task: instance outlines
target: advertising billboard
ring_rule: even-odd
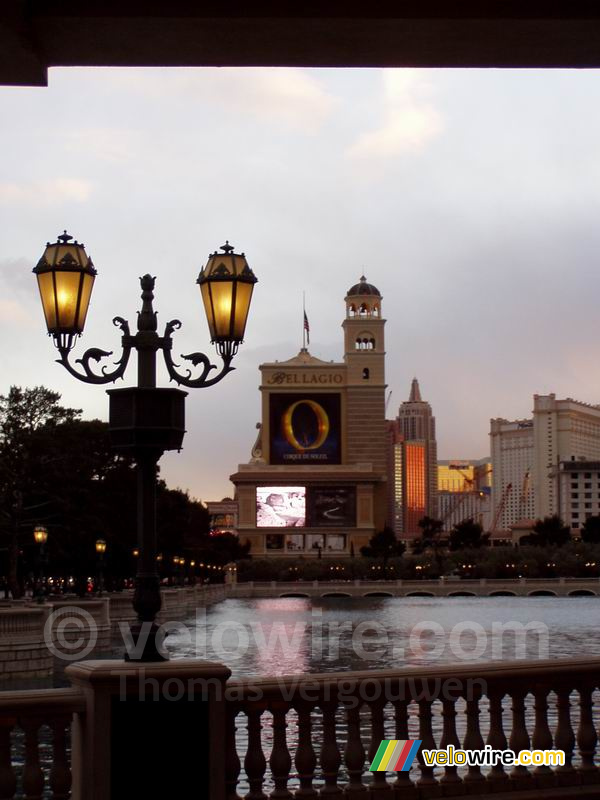
[[[311,527],[355,527],[356,521],[356,492],[354,487],[309,487],[307,503],[307,524]]]
[[[270,398],[270,464],[341,464],[341,402],[339,394],[295,394],[271,393]]]
[[[257,527],[304,527],[306,519],[305,513],[306,501],[306,492],[305,487],[282,486],[269,486],[265,487],[257,487],[256,494],[256,521]]]

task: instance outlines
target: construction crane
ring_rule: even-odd
[[[525,515],[525,508],[530,489],[530,476],[531,468],[528,468],[524,476],[522,484],[520,497],[519,502],[519,514],[522,519]]]
[[[469,497],[474,493],[468,492],[456,492],[457,497],[456,502],[450,506],[446,513],[441,520],[443,524],[442,530],[445,530],[446,523],[460,508],[467,499]]]
[[[496,509],[491,527],[491,531],[497,530],[497,526],[506,505],[509,496],[512,489],[512,483],[508,483],[503,492],[499,503]]]
[[[388,394],[387,398],[385,402],[385,406],[384,415],[386,415],[389,404],[392,394],[392,390],[390,390]]]

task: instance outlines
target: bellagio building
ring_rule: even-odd
[[[238,505],[237,531],[241,542],[250,541],[252,555],[272,557],[303,554],[313,557],[357,554],[375,532],[384,527],[386,510],[386,457],[384,347],[384,321],[382,317],[380,292],[363,277],[345,296],[344,357],[341,362],[325,362],[311,355],[305,347],[288,361],[261,364],[262,420],[250,463],[240,465],[231,479],[235,486]]]

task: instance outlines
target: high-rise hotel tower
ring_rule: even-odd
[[[415,377],[412,382],[409,399],[401,404],[397,418],[388,423],[388,439],[391,463],[389,467],[390,483],[388,490],[388,522],[394,529],[399,539],[410,540],[420,535],[419,520],[426,516],[437,517],[437,447],[435,429],[435,421],[430,404],[422,399],[418,381]]]

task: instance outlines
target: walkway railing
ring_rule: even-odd
[[[76,689],[59,689],[12,692],[0,692],[0,799],[10,800],[14,797],[36,800],[49,794],[44,794],[44,790],[51,790],[53,800],[66,800],[71,797],[72,778],[70,752],[71,727],[75,714],[83,714],[85,710],[84,694]]]
[[[219,772],[211,779],[210,800],[249,800],[344,797],[348,800],[386,800],[507,793],[519,798],[600,796],[597,729],[600,718],[600,658],[391,670],[387,671],[353,672],[228,681],[211,702],[213,711],[193,728],[193,735],[213,749]],[[159,665],[125,665],[121,662],[89,662],[79,676],[79,688],[0,693],[0,800],[53,798],[57,800],[111,800],[110,780],[101,792],[94,786],[99,775],[110,774],[111,709],[123,690],[122,674],[127,673],[131,692],[161,680],[173,699],[173,683],[197,672],[224,680],[228,671],[216,664],[181,660]],[[562,766],[432,767],[419,755],[411,772],[371,773],[367,769],[383,739],[421,739],[425,748],[484,749],[487,744],[495,750],[560,749],[566,754]],[[195,763],[180,763],[176,772],[187,780],[191,795],[198,779]],[[192,734],[159,724],[151,730],[160,754],[160,737]],[[181,702],[203,699],[204,681],[191,681],[194,693],[185,695]],[[102,752],[101,767],[92,778],[89,767]],[[131,737],[136,737],[136,721],[131,718]],[[152,694],[141,705],[147,709]],[[105,736],[105,749],[97,744]]]
[[[245,795],[247,799],[334,797],[343,789],[345,797],[374,799],[424,797],[526,791],[542,797],[549,788],[580,787],[599,784],[600,773],[595,763],[599,709],[594,703],[594,692],[600,685],[600,659],[585,661],[539,662],[497,666],[476,665],[413,670],[292,676],[280,679],[228,681],[228,689],[237,700],[229,703],[227,723],[227,799],[234,800]],[[454,766],[435,768],[426,764],[420,755],[412,772],[397,772],[391,780],[384,772],[368,773],[368,767],[383,739],[422,739],[424,749],[455,747],[480,751],[487,745],[499,750],[560,749],[565,751],[565,765],[556,768],[516,766],[507,771],[501,764],[487,770],[475,765],[463,770]]]

